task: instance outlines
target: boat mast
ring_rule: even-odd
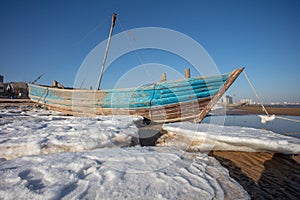
[[[117,14],[115,13],[113,13],[112,16],[112,22],[109,35],[106,48],[104,56],[102,65],[99,78],[98,83],[97,91],[98,90],[100,90],[100,87],[102,79],[104,68],[106,61],[108,53],[110,42],[113,30],[114,27]]]

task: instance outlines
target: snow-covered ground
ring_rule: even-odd
[[[275,133],[271,131],[264,130],[245,127],[231,126],[223,126],[212,124],[196,124],[185,122],[181,123],[163,124],[163,129],[169,132],[159,139],[159,146],[180,146],[189,150],[202,151],[218,150],[255,152],[258,151],[269,151],[290,154],[300,154],[300,139]]]
[[[0,199],[116,199],[225,199],[249,199],[248,195],[241,186],[228,175],[228,171],[224,168],[213,158],[203,154],[186,153],[175,149],[163,148],[156,147],[152,148],[133,147],[131,148],[105,148],[79,153],[64,153],[26,157],[16,159],[7,161],[0,161]]]
[[[15,109],[1,110],[0,119],[1,128],[0,141],[0,157],[10,159],[26,155],[35,155],[62,152],[73,152],[84,151],[98,148],[109,147],[123,147],[128,146],[138,138],[138,130],[134,123],[143,119],[141,118],[133,118],[122,116],[106,116],[91,118],[82,118],[63,116],[55,112],[33,109],[35,110],[23,111],[18,108]]]
[[[15,107],[15,108],[0,109],[0,199],[213,199],[249,199],[247,192],[234,180],[229,175],[227,169],[223,168],[216,159],[205,154],[199,153],[189,153],[174,147],[129,147],[138,134],[138,130],[134,124],[142,118],[135,118],[116,116],[89,118],[80,118],[63,116],[58,113],[36,109]]]

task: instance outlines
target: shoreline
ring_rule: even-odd
[[[226,110],[226,114],[231,115],[243,115],[256,114],[260,114],[265,115],[265,112],[263,111],[261,106],[234,106],[230,107],[227,107]],[[300,116],[300,106],[294,107],[283,107],[269,106],[265,106],[266,109],[271,116],[272,114],[279,115],[285,115],[296,116]]]

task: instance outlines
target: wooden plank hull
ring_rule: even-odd
[[[154,84],[137,88],[112,89],[102,90],[62,89],[32,84],[28,84],[29,88],[29,96],[33,102],[46,105],[49,109],[62,112],[67,114],[79,116],[112,115],[124,115],[143,116],[143,117],[159,123],[193,120],[200,122],[216,102],[233,82],[244,68],[234,70],[232,73],[216,76],[190,78],[172,82],[161,82]],[[200,120],[199,115],[203,115]]]

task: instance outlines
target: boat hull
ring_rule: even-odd
[[[171,82],[161,82],[154,84],[137,88],[112,89],[108,90],[96,90],[66,89],[56,88],[32,84],[28,84],[29,90],[29,96],[33,102],[45,105],[50,109],[71,115],[80,116],[111,115],[125,115],[140,116],[159,123],[169,122],[186,121],[192,120],[196,122],[200,122],[204,118],[207,113],[234,81],[244,68],[234,70],[232,73],[216,76],[192,78]]]

